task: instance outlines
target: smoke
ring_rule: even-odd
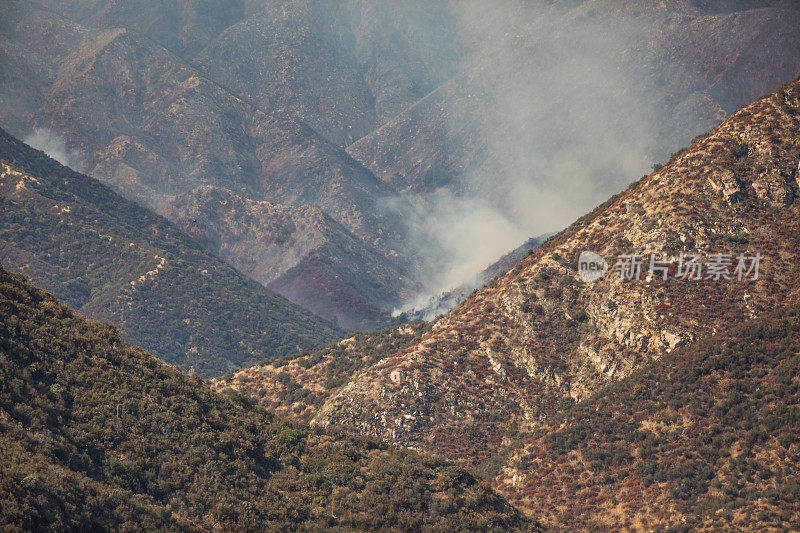
[[[478,283],[477,275],[502,255],[525,240],[526,236],[514,222],[493,205],[471,196],[461,196],[446,188],[442,188],[430,195],[413,197],[401,207],[397,205],[390,205],[389,209],[404,209],[404,218],[407,224],[407,232],[420,256],[421,266],[418,277],[422,291],[394,311],[394,315],[411,310],[438,306],[435,296],[455,287],[464,285],[473,280]]]
[[[40,150],[63,165],[71,168],[75,170],[81,171],[78,155],[68,149],[63,138],[59,135],[46,128],[36,128],[23,138],[23,142],[38,150]]]
[[[464,101],[478,99],[469,113],[450,113],[451,118],[468,116],[482,144],[474,150],[485,155],[470,161],[470,166],[457,180],[426,197],[416,197],[410,201],[419,207],[408,227],[410,236],[420,255],[423,293],[405,303],[399,311],[418,309],[435,295],[468,282],[500,256],[528,238],[559,230],[629,184],[664,154],[655,148],[656,103],[643,84],[644,74],[627,60],[646,30],[630,20],[604,18],[602,24],[579,10],[561,10],[540,2],[454,2],[463,37],[471,48],[462,61],[462,73],[448,95],[448,106],[468,105]],[[464,122],[448,124],[451,131],[464,130]]]

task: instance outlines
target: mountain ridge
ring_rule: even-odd
[[[10,103],[33,90],[41,92],[49,102],[47,106],[4,106],[4,126],[21,136],[27,134],[32,126],[62,137],[84,170],[105,181],[125,196],[145,204],[163,214],[176,212],[169,207],[176,195],[188,193],[199,186],[210,185],[225,188],[244,199],[294,204],[307,203],[324,210],[378,256],[385,270],[407,269],[394,250],[398,247],[397,220],[374,205],[393,192],[339,147],[281,109],[257,110],[148,37],[123,29],[86,28],[59,16],[46,15],[32,5],[10,2],[4,6],[4,62],[27,83],[9,83],[5,102]],[[62,46],[56,48],[36,37],[47,32],[58,35]],[[61,64],[83,65],[70,76],[59,78]],[[376,315],[353,315],[353,325],[373,322]],[[322,308],[336,305],[322,293]]]
[[[164,358],[208,377],[272,356],[281,356],[337,338],[343,333],[328,323],[253,282],[201,248],[167,220],[123,198],[98,181],[63,166],[0,130],[0,160],[3,164],[0,199],[4,208],[0,216],[0,243],[5,267],[21,270],[88,315],[119,324],[125,336],[148,347]],[[230,317],[224,331],[219,326],[220,317]]]
[[[113,326],[88,321],[57,302],[54,297],[0,268],[0,435],[6,457],[0,464],[0,492],[4,496],[0,521],[6,528],[109,529],[152,529],[174,531],[285,529],[309,530],[398,529],[451,530],[458,527],[540,529],[466,471],[441,460],[395,449],[377,442],[320,431],[286,423],[241,396],[216,394],[201,381],[124,342]]]
[[[421,247],[409,218],[417,217],[413,202],[434,193],[453,193],[455,200],[483,199],[532,234],[560,225],[621,186],[613,169],[638,167],[658,156],[638,146],[638,139],[650,137],[659,152],[700,131],[800,64],[791,27],[797,13],[789,2],[748,2],[725,6],[716,3],[580,2],[528,10],[510,8],[515,15],[496,25],[498,12],[450,4],[373,2],[315,3],[288,0],[267,6],[242,0],[220,5],[185,0],[142,7],[131,1],[86,0],[5,2],[0,30],[0,59],[12,76],[3,78],[0,112],[3,127],[22,139],[35,131],[63,141],[75,164],[125,194],[179,223],[180,214],[171,203],[205,185],[227,189],[244,203],[263,201],[297,207],[310,202],[345,227],[373,259],[366,265],[339,246],[306,257],[302,268],[264,272],[278,292],[346,327],[367,328],[391,322],[388,312],[424,292],[438,293],[450,287],[429,287],[445,244],[430,239]],[[611,122],[630,113],[620,106],[630,94],[608,89],[604,74],[618,69],[592,70],[597,85],[586,93],[554,94],[550,107],[529,102],[532,94],[548,98],[548,87],[529,82],[563,79],[561,70],[551,71],[563,50],[588,51],[572,38],[605,23],[644,30],[645,38],[617,43],[606,58],[617,57],[628,84],[657,95],[654,112],[638,117],[658,131],[620,139],[635,145],[629,154],[595,150],[603,131],[586,132],[585,124]],[[547,146],[531,136],[530,125],[540,121],[584,141],[583,168],[569,173],[592,175],[583,199],[566,202],[558,211],[576,210],[554,226],[544,214],[548,199],[533,210],[515,202],[533,192],[514,193],[514,180],[530,181],[530,168],[542,169],[537,181],[558,173],[547,160],[527,161],[530,151],[515,146]],[[597,122],[565,109],[594,95],[617,111]],[[309,231],[285,245],[299,256]],[[223,219],[196,230],[214,235]],[[435,219],[429,222],[442,234],[447,227]],[[359,280],[376,278],[383,291]],[[598,37],[589,41],[601,48],[610,44]],[[713,39],[714,47],[702,46],[703,35]],[[278,264],[270,258],[253,271]],[[504,104],[520,100],[517,113]],[[238,265],[253,260],[244,250]]]
[[[514,390],[519,411],[512,417],[523,427],[545,417],[564,395],[578,400],[605,383],[623,377],[653,357],[687,343],[742,313],[760,313],[774,305],[781,290],[795,291],[797,280],[780,258],[797,248],[792,231],[796,172],[799,158],[797,109],[800,85],[795,81],[738,112],[660,170],[638,182],[577,231],[568,229],[450,313],[412,349],[392,356],[367,369],[321,409],[315,420],[360,431],[390,434],[412,446],[434,449],[445,456],[478,459],[482,449],[489,453],[508,433],[508,422],[488,416],[475,420],[476,413],[505,412],[505,393],[487,386],[483,380]],[[587,249],[610,255],[633,253],[677,253],[688,248],[712,251],[715,245],[734,254],[757,246],[771,266],[755,284],[699,282],[695,293],[685,284],[658,283],[657,291],[644,282],[625,285],[608,278],[592,284],[580,284],[575,268],[578,253]],[[732,204],[722,196],[720,182],[733,173],[742,197]],[[388,401],[415,417],[410,424],[391,416]],[[475,438],[460,443],[464,425],[485,435],[483,443]],[[467,381],[459,386],[449,383],[453,379]],[[455,407],[455,416],[444,411]],[[684,310],[693,303],[697,310]]]
[[[549,239],[535,251],[434,324],[420,340],[385,354],[371,366],[361,367],[317,409],[312,422],[389,439],[475,466],[491,461],[498,448],[509,445],[516,435],[546,421],[566,401],[579,401],[675,349],[694,342],[742,316],[757,316],[797,296],[797,277],[791,263],[798,250],[796,223],[797,170],[800,159],[800,84],[796,79],[740,110],[716,128],[673,156],[668,163]],[[758,281],[620,281],[611,273],[595,283],[581,283],[576,267],[579,253],[590,249],[610,259],[626,253],[664,253],[674,258],[670,268],[674,276],[679,253],[760,253],[764,262]],[[258,372],[247,373],[249,380],[258,383]]]

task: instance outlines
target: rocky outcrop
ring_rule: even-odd
[[[367,333],[361,333],[325,347],[318,348],[298,355],[264,363],[237,371],[230,376],[211,380],[212,387],[221,391],[233,389],[257,399],[265,407],[298,421],[308,422],[327,399],[335,395],[360,372],[383,358],[418,342],[424,332],[430,329],[430,323],[412,322],[399,327],[392,327]],[[402,370],[397,368],[388,378],[397,385],[403,384],[410,376]]]
[[[739,201],[743,193],[741,185],[732,170],[728,169],[721,169],[710,176],[709,181],[714,189],[720,193],[728,202],[732,204]]]
[[[773,171],[763,172],[753,180],[752,186],[758,197],[773,207],[784,207],[792,203],[794,199],[794,193],[785,179],[779,172]]]

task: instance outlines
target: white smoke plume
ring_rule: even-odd
[[[486,156],[461,176],[457,185],[448,185],[425,198],[411,199],[420,208],[414,217],[406,217],[423,265],[420,272],[426,290],[396,311],[406,311],[424,306],[435,295],[467,282],[501,255],[533,236],[559,230],[642,175],[669,147],[658,146],[652,126],[658,114],[652,94],[646,94],[639,71],[625,59],[646,29],[623,19],[594,23],[591,18],[568,15],[543,2],[456,2],[453,8],[460,18],[462,33],[472,49],[463,60],[463,74],[457,85],[468,87],[469,97],[479,99],[477,118]],[[465,91],[456,89],[457,98],[448,105],[459,105]],[[463,124],[450,124],[452,130],[463,129]]]
[[[50,157],[54,159],[63,165],[78,171],[82,171],[80,164],[78,155],[67,148],[63,137],[52,131],[47,128],[36,128],[23,138],[23,142],[38,150],[45,152]]]

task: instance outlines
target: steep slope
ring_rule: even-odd
[[[242,20],[253,7],[248,7],[246,0],[232,0],[222,3],[212,0],[174,0],[167,2],[153,2],[146,5],[133,1],[117,0],[64,0],[58,1],[45,0],[36,3],[73,21],[80,21],[90,27],[119,28],[123,27],[146,36],[181,57],[192,57],[226,29]]]
[[[377,435],[414,448],[437,452],[468,465],[495,460],[498,450],[546,420],[566,402],[582,400],[670,351],[796,299],[800,280],[796,268],[799,250],[797,173],[800,160],[800,82],[794,81],[743,109],[672,158],[667,165],[639,181],[557,235],[440,320],[416,342],[361,371],[325,401],[311,421],[369,435]],[[595,251],[612,267],[601,280],[582,282],[578,270],[578,256],[584,251]],[[644,261],[641,279],[618,279],[614,261],[625,254],[642,254]],[[752,255],[761,254],[759,278],[738,280],[734,270],[738,254]],[[699,280],[676,278],[681,255],[698,255],[704,278]],[[706,271],[716,253],[731,254],[728,279],[707,279]],[[660,271],[649,272],[649,256],[666,257],[669,279],[662,279]]]
[[[277,357],[333,341],[343,334],[337,328],[253,282],[204,250],[169,222],[138,205],[120,197],[98,181],[63,166],[0,130],[0,258],[6,268],[20,271],[92,318],[115,322],[129,341],[137,342],[169,362],[197,371],[203,377],[218,375],[265,358]]]
[[[252,201],[300,207],[310,203],[336,221],[366,248],[367,263],[342,248],[307,255],[296,269],[266,272],[273,288],[339,323],[364,326],[387,320],[384,312],[418,296],[416,289],[436,276],[440,246],[420,246],[401,213],[414,213],[397,191],[423,196],[443,189],[487,200],[529,236],[559,227],[623,186],[618,177],[638,173],[670,146],[676,146],[798,69],[797,10],[793,2],[764,0],[749,2],[537,2],[532,12],[510,2],[498,9],[484,3],[363,0],[312,2],[304,0],[210,2],[190,0],[142,3],[129,0],[81,0],[25,2],[11,0],[0,5],[0,64],[7,75],[0,80],[0,124],[21,139],[34,132],[64,137],[74,165],[177,221],[172,201],[205,185],[228,189],[244,206]],[[526,188],[554,176],[553,181],[571,179],[581,198],[560,196],[563,221],[547,215],[551,204]],[[296,258],[315,235],[313,231],[286,244]],[[201,233],[216,234],[222,221],[212,221]],[[230,259],[244,265],[253,259],[245,253]],[[445,234],[446,226],[433,219],[434,233]],[[280,263],[270,256],[255,271]],[[435,283],[425,293],[451,289]],[[578,62],[564,61],[564,54],[577,54]]]
[[[445,83],[400,113],[385,124],[356,141],[347,147],[347,152],[384,181],[401,191],[417,193],[430,193],[441,187],[457,185],[469,171],[482,168],[491,157],[488,151],[484,117],[488,100],[486,94],[473,87],[460,76]]]
[[[457,63],[459,46],[455,23],[445,3],[348,0],[339,2],[308,2],[304,0],[287,0],[265,3],[236,0],[223,3],[186,0],[142,5],[135,1],[79,0],[65,2],[46,0],[40,3],[70,19],[90,27],[125,28],[145,35],[196,67],[211,79],[264,109],[282,108],[336,144],[344,146],[367,133],[423,96],[452,75]]]
[[[407,256],[396,251],[403,249],[397,216],[380,208],[382,202],[396,194],[338,147],[280,108],[265,111],[207,78],[181,58],[134,31],[123,28],[102,28],[83,26],[32,3],[4,2],[0,31],[0,59],[5,71],[15,75],[3,78],[0,120],[12,134],[23,137],[40,127],[43,135],[62,136],[74,158],[70,163],[114,187],[125,196],[148,205],[160,213],[177,213],[170,206],[174,199],[203,185],[224,188],[243,199],[294,205],[313,205],[338,222],[371,252],[380,270],[395,271],[407,268]],[[351,257],[336,257],[324,260],[342,265],[355,279],[367,266],[350,262]],[[336,300],[318,293],[321,304],[336,307]],[[369,295],[373,308],[383,302],[384,294]],[[306,236],[298,235],[298,254]],[[358,316],[355,308],[353,319],[376,318]],[[381,279],[389,287],[394,279]],[[358,294],[360,288],[347,287]]]
[[[288,424],[241,397],[215,394],[199,378],[191,377],[124,342],[113,327],[87,321],[59,304],[52,296],[26,283],[23,277],[0,270],[0,438],[4,452],[0,467],[0,521],[5,529],[134,529],[251,531],[256,530],[384,530],[523,529],[528,526],[516,510],[465,471],[441,460],[399,450],[365,439],[339,436]]]
[[[565,397],[580,400],[673,349],[793,299],[800,280],[795,267],[798,249],[797,172],[800,159],[800,83],[795,81],[735,113],[731,118],[675,156],[664,166],[548,241],[541,248],[446,316],[416,345],[387,358],[362,373],[326,403],[314,420],[369,434],[382,435],[414,447],[436,451],[470,464],[487,460],[502,443],[547,418]],[[713,253],[732,254],[729,273],[734,279],[675,279],[680,254],[698,254],[705,270]],[[601,254],[613,267],[604,278],[589,284],[581,281],[577,271],[578,255],[588,250]],[[645,263],[641,280],[618,279],[614,271],[615,258],[625,254],[643,254]],[[762,254],[761,276],[737,281],[734,268],[737,254]],[[652,279],[647,278],[649,254],[667,258],[671,274],[665,281],[657,271]]]
[[[282,415],[304,422],[308,422],[322,405],[362,371],[384,358],[420,342],[422,335],[434,326],[435,321],[409,321],[417,315],[424,316],[437,308],[402,315],[396,318],[404,324],[366,333],[361,333],[332,344],[238,370],[228,375],[212,380],[212,386],[219,391],[231,389],[257,399],[261,405]],[[526,255],[532,253],[544,238],[532,238],[499,260],[480,274],[485,282],[503,273]],[[477,289],[465,286],[460,291],[442,295],[443,299],[451,301],[453,308]]]
[[[326,400],[333,396],[360,372],[386,357],[418,342],[423,334],[431,328],[431,323],[413,322],[370,332],[357,334],[333,344],[298,354],[294,354],[235,371],[228,375],[211,380],[211,387],[221,392],[233,390],[255,399],[264,407],[290,419],[307,423]]]
[[[531,253],[545,240],[545,236],[529,238],[521,245],[502,256],[470,280],[448,291],[432,297],[425,306],[401,313],[397,318],[403,322],[411,320],[430,320],[455,308],[459,304],[465,300],[473,293],[496,277],[504,273],[516,264],[526,255]]]
[[[251,100],[264,109],[283,108],[342,148],[362,137],[422,97],[452,75],[457,63],[458,38],[454,21],[445,3],[349,0],[342,2],[282,1],[252,11],[244,20],[230,27],[191,59],[205,75],[230,87],[235,93]]]
[[[793,530],[800,524],[800,379],[800,309],[796,306],[770,313],[670,355],[603,391],[596,397],[571,408],[533,433],[511,454],[496,484],[502,492],[547,523],[575,530],[660,530],[672,527],[699,530]]]
[[[82,168],[120,189],[125,194],[158,209],[177,195],[201,185],[217,185],[241,194],[268,196],[272,200],[291,198],[299,202],[317,204],[360,236],[375,236],[386,225],[375,208],[363,209],[391,191],[335,146],[283,111],[264,111],[230,93],[182,62],[181,58],[124,28],[97,29],[84,27],[43,9],[11,2],[4,6],[3,36],[8,48],[1,59],[8,72],[31,70],[22,63],[32,62],[41,69],[28,85],[12,86],[16,91],[46,96],[34,110],[3,109],[3,113],[28,112],[17,120],[4,118],[11,132],[23,134],[37,127],[46,127],[64,136],[68,146],[79,154]],[[56,45],[45,36],[57,34],[61,42]],[[9,101],[18,98],[10,89]]]

